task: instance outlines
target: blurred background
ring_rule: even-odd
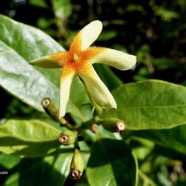
[[[97,19],[101,20],[104,26],[103,30],[95,45],[118,49],[137,56],[137,65],[135,69],[125,72],[114,69],[111,70],[125,83],[150,79],[160,79],[179,84],[186,85],[186,58],[184,54],[186,53],[186,0],[166,0],[162,1],[158,0],[140,1],[136,0],[56,0],[2,0],[0,3],[0,13],[8,16],[18,21],[37,27],[47,33],[56,40],[67,50],[70,43],[75,34],[84,26],[91,21]],[[30,109],[21,102],[0,88],[0,118],[6,117],[25,116],[30,115]]]
[[[186,49],[186,0],[166,0],[162,1],[158,0],[152,0],[148,1],[144,0],[140,1],[136,0],[56,0],[8,0],[4,1],[0,1],[0,13],[8,16],[16,20],[39,28],[46,32],[63,45],[67,50],[71,40],[76,33],[80,29],[92,20],[98,19],[102,21],[104,25],[103,31],[96,43],[96,45],[104,46],[114,48],[125,51],[138,56],[138,63],[136,69],[132,72],[127,72],[123,76],[123,72],[115,71],[115,72],[124,82],[137,81],[152,78],[165,80],[172,82],[186,85],[185,73],[186,69],[186,59],[185,55]]]
[[[112,69],[115,74],[125,83],[150,79],[160,79],[179,84],[186,85],[186,59],[185,55],[186,51],[186,0],[166,0],[162,1],[158,0],[140,0],[79,0],[0,0],[0,13],[8,16],[18,21],[37,27],[47,33],[56,40],[67,50],[70,43],[75,34],[84,26],[91,21],[97,19],[101,20],[104,26],[103,30],[95,45],[118,49],[137,56],[138,62],[136,68],[130,71],[121,71]],[[0,88],[0,118],[6,117],[25,116],[30,115],[30,109],[21,102]]]
[[[121,71],[112,69],[115,74],[125,83],[139,81],[149,79],[158,79],[186,86],[186,1],[184,0],[140,0],[63,0],[0,0],[0,13],[8,16],[18,21],[31,25],[40,29],[47,33],[62,45],[66,50],[75,34],[84,26],[93,20],[98,19],[103,22],[104,27],[102,32],[95,44],[98,46],[108,47],[121,50],[137,56],[138,61],[135,69],[128,71]],[[28,118],[40,116],[41,119],[41,114],[26,105],[8,93],[0,87],[0,120],[3,118],[17,118],[21,117]],[[156,167],[151,177],[155,176],[154,172],[162,172],[165,176],[173,171],[173,178],[179,172],[184,170],[173,170],[171,165],[165,168],[164,163],[159,162],[160,166]],[[164,178],[165,185],[172,185]],[[160,177],[159,180],[164,179]]]

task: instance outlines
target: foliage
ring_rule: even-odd
[[[0,94],[1,98],[0,151],[0,173],[8,170],[8,174],[0,174],[0,184],[5,185],[115,185],[163,186],[186,185],[185,160],[186,151],[185,146],[186,116],[185,60],[184,51],[185,37],[184,32],[185,26],[185,1],[166,1],[160,2],[152,0],[148,2],[144,1],[115,1],[111,0],[87,1],[80,2],[67,0],[63,1],[31,0],[27,1],[22,0],[18,1],[5,1],[1,12],[15,18],[13,19],[0,15],[0,83],[1,87]],[[136,54],[138,58],[138,63],[135,69],[129,72],[122,72],[100,65],[95,65],[95,69],[103,81],[112,93],[119,108],[106,110],[101,113],[93,112],[85,89],[80,80],[76,79],[72,85],[65,120],[73,126],[77,126],[78,138],[74,145],[62,145],[58,141],[61,132],[68,130],[64,124],[53,116],[48,116],[40,103],[44,97],[50,98],[58,110],[59,94],[59,70],[36,68],[27,64],[31,60],[58,51],[64,50],[69,44],[71,39],[80,28],[93,19],[100,19],[104,24],[104,30],[96,44],[102,46],[107,46]],[[84,163],[85,170],[80,180],[73,180],[69,175],[74,157],[74,150],[78,146]],[[115,131],[115,125],[120,120],[124,120],[127,129],[121,134]],[[26,11],[35,11],[33,17],[27,17]],[[46,32],[44,32],[29,25],[37,26]],[[18,20],[30,25],[23,24],[14,20]]]

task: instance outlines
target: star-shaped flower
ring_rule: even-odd
[[[62,67],[62,70],[60,80],[60,101],[59,118],[63,117],[65,114],[67,102],[68,102],[70,93],[70,89],[73,79],[78,75],[84,82],[91,96],[96,103],[103,108],[117,108],[116,103],[113,97],[107,88],[101,80],[94,69],[93,64],[97,63],[101,63],[109,65],[121,70],[127,70],[132,68],[136,63],[136,56],[130,55],[123,52],[112,49],[101,47],[89,47],[97,38],[101,32],[102,28],[102,23],[97,20],[93,21],[84,27],[74,38],[70,46],[69,51],[64,51],[53,54],[31,61],[31,64],[46,68],[57,68]]]

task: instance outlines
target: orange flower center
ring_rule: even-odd
[[[74,61],[78,61],[79,58],[77,54],[75,52],[73,56]]]

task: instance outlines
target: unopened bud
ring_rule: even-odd
[[[75,180],[79,180],[81,178],[82,174],[78,169],[72,168],[70,170],[70,174],[71,178]]]
[[[95,123],[91,126],[90,130],[91,128],[91,131],[95,133],[98,129],[98,125]]]
[[[75,149],[73,158],[71,164],[70,175],[72,179],[76,180],[80,179],[83,173],[84,169],[84,164],[81,154],[78,149]]]
[[[47,114],[55,118],[58,118],[58,110],[56,106],[51,100],[50,98],[44,98],[41,103],[43,108],[44,108]]]
[[[124,121],[120,120],[116,122],[116,128],[117,132],[122,132],[126,129],[126,125]]]
[[[112,132],[117,132],[121,133],[122,132],[126,129],[126,125],[124,121],[116,119],[113,119],[109,120],[105,120],[102,122],[101,123],[102,126],[106,129]]]
[[[44,98],[41,103],[42,105],[42,106],[47,114],[52,117],[56,120],[60,122],[60,124],[65,125],[67,123],[64,118],[59,118],[59,110],[55,103],[53,101],[52,102],[50,98]]]
[[[69,145],[74,144],[77,137],[77,132],[72,131],[68,130],[63,130],[65,131],[62,131],[58,139],[59,142],[64,145]]]

